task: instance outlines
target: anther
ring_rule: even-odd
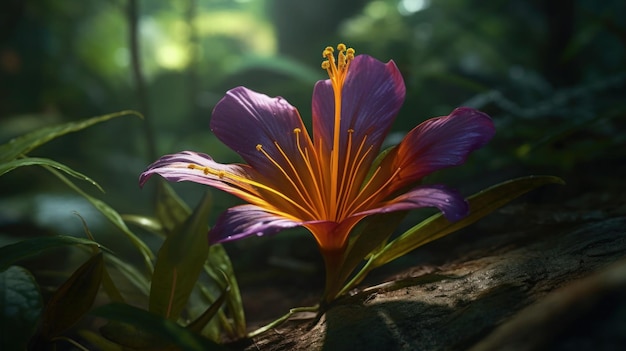
[[[263,148],[261,144],[257,144],[256,146],[256,150],[259,151],[261,151]]]
[[[299,134],[301,131],[301,129],[299,128],[294,128],[293,132],[296,134]]]

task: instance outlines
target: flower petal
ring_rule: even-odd
[[[344,83],[341,95],[342,102],[340,136],[340,155],[345,155],[346,142],[349,128],[354,131],[352,136],[353,142],[358,146],[366,135],[367,146],[372,145],[372,149],[367,158],[375,157],[405,98],[405,86],[401,75],[394,62],[390,61],[386,64],[367,55],[357,55],[351,63]],[[318,81],[314,88],[312,106],[314,140],[316,144],[321,141],[326,152],[332,149],[335,113],[335,106],[333,89],[330,80]]]
[[[301,222],[294,221],[281,216],[278,216],[267,212],[262,208],[252,205],[241,205],[230,208],[220,215],[216,222],[215,226],[209,231],[209,242],[212,244],[236,240],[255,235],[260,236],[265,235],[274,234],[288,228],[300,226]]]
[[[244,87],[237,87],[227,92],[226,96],[220,100],[214,109],[210,124],[211,129],[222,142],[235,151],[253,168],[268,179],[274,179],[282,177],[280,169],[268,157],[272,158],[282,169],[290,171],[290,167],[284,155],[301,157],[298,147],[298,137],[301,149],[312,148],[309,136],[296,108],[291,105],[281,97],[271,98],[266,95],[255,92]],[[298,159],[291,160],[296,166],[302,166]],[[258,149],[259,145],[263,148],[264,153]],[[302,132],[295,134],[296,128]]]
[[[469,210],[469,206],[463,196],[455,190],[446,187],[442,185],[429,185],[415,188],[397,197],[390,201],[384,203],[384,206],[358,213],[354,216],[372,215],[371,214],[415,209],[426,207],[437,207],[449,221],[456,221],[466,216]]]
[[[495,127],[490,117],[484,113],[470,108],[457,108],[450,115],[427,120],[416,127],[407,134],[400,144],[385,157],[381,164],[381,173],[377,182],[385,182],[396,170],[400,169],[399,173],[386,192],[391,193],[415,182],[435,171],[464,163],[471,152],[485,145],[495,135]]]
[[[304,222],[303,226],[310,230],[317,242],[319,247],[324,250],[329,250],[338,249],[344,247],[351,230],[364,216],[353,216],[346,218],[339,223],[331,221],[312,221]]]
[[[208,168],[218,172],[221,171],[243,178],[251,178],[250,170],[247,166],[234,164],[226,165],[215,162],[211,157],[205,154],[188,151],[184,151],[179,153],[163,156],[158,160],[149,166],[140,176],[139,182],[142,187],[152,175],[158,174],[167,180],[176,182],[185,181],[189,181],[204,184],[228,192],[241,198],[247,201],[258,202],[255,189],[246,183],[228,183],[217,175],[205,172],[201,169],[194,169],[189,167],[190,164]]]

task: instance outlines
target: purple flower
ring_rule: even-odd
[[[361,219],[372,214],[426,207],[437,207],[451,221],[458,220],[468,213],[467,203],[459,193],[441,185],[415,185],[425,176],[440,169],[462,164],[470,153],[490,140],[495,131],[492,121],[486,114],[470,108],[456,108],[450,115],[429,119],[416,127],[378,163],[373,163],[405,97],[405,86],[400,73],[393,61],[384,63],[366,55],[354,56],[354,50],[340,43],[336,60],[332,48],[325,48],[322,67],[327,70],[330,78],[315,84],[312,105],[312,135],[308,132],[296,108],[280,97],[274,98],[240,87],[230,90],[215,107],[210,125],[211,129],[220,140],[243,158],[247,164],[219,164],[206,154],[187,151],[161,157],[140,175],[141,186],[155,173],[171,181],[191,181],[215,187],[241,198],[249,204],[232,207],[220,216],[209,235],[210,242],[217,243],[251,236],[275,233],[287,228],[304,226],[313,234],[322,252],[344,252],[350,231]]]

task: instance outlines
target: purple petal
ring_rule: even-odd
[[[356,216],[405,210],[427,207],[437,207],[449,221],[456,221],[462,218],[468,214],[469,208],[467,203],[463,196],[455,190],[446,187],[441,185],[430,185],[428,186],[421,186],[401,195],[390,201],[386,202],[384,206],[355,214]]]
[[[226,96],[219,101],[214,110],[210,124],[211,129],[222,142],[235,151],[252,167],[268,179],[276,178],[277,168],[256,146],[261,145],[264,151],[284,169],[289,169],[285,156],[300,155],[297,142],[299,136],[301,148],[310,147],[310,139],[296,108],[291,105],[281,97],[271,98],[243,87],[237,87],[227,92]],[[300,136],[294,133],[294,129],[301,129]],[[284,154],[280,151],[276,145],[280,146]],[[299,162],[294,162],[297,166]]]
[[[404,100],[405,94],[405,86],[401,75],[393,60],[386,63],[381,62],[367,55],[358,55],[352,61],[343,86],[340,135],[341,155],[345,154],[346,140],[349,128],[354,130],[353,141],[357,147],[366,135],[367,146],[373,146],[368,158],[375,157]],[[335,107],[333,90],[330,80],[325,80],[317,82],[314,89],[312,107],[314,139],[315,143],[322,141],[326,151],[331,150],[332,146],[334,129]]]
[[[471,152],[485,145],[495,134],[495,128],[493,122],[489,116],[479,111],[469,108],[457,108],[448,116],[433,118],[422,123],[409,132],[398,146],[386,156],[381,165],[386,175],[381,174],[379,179],[383,181],[395,171],[400,169],[396,179],[388,190],[392,192],[415,182],[435,171],[464,163]]]
[[[212,244],[236,240],[255,235],[260,236],[274,234],[288,228],[299,227],[302,223],[269,213],[257,206],[251,205],[240,205],[229,209],[220,215],[215,225],[209,232],[209,242]]]
[[[246,184],[239,184],[235,187],[227,183],[217,175],[204,172],[200,169],[193,169],[189,168],[190,164],[206,167],[216,171],[222,171],[245,178],[250,178],[249,169],[244,165],[226,165],[215,162],[211,157],[205,154],[188,151],[184,151],[176,154],[165,155],[148,167],[140,176],[139,182],[142,187],[152,175],[158,174],[167,180],[176,182],[185,181],[189,181],[208,185],[233,194],[249,201],[256,196],[251,194],[254,190]]]

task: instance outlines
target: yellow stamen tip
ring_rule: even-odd
[[[261,144],[257,144],[256,146],[256,150],[259,151],[261,151],[263,147],[262,146]]]
[[[301,132],[301,129],[300,128],[296,128],[292,131],[297,134]]]
[[[339,82],[345,77],[350,63],[354,58],[355,52],[354,48],[348,48],[345,44],[341,43],[337,46],[338,53],[336,59],[334,55],[334,50],[331,46],[325,48],[322,55],[326,60],[323,61],[321,65],[322,69],[327,70],[330,78]]]
[[[348,48],[346,52],[346,57],[348,61],[352,60],[353,59],[355,54],[355,50],[352,48]]]

